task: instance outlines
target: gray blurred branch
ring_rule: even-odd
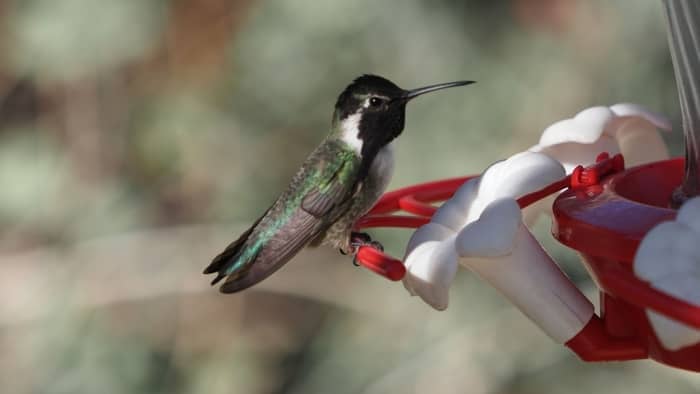
[[[195,293],[208,294],[211,299],[203,302],[219,303],[232,302],[256,291],[263,291],[287,294],[378,316],[387,314],[383,307],[407,295],[400,283],[392,283],[360,268],[353,267],[350,261],[325,248],[305,250],[279,272],[249,291],[236,295],[223,295],[209,285],[209,278],[200,273],[208,260],[222,247],[227,244],[231,229],[214,226],[172,228],[139,232],[80,243],[70,248],[48,248],[13,256],[2,256],[0,263],[0,326],[16,325],[47,317],[58,307],[97,308],[119,303],[141,301],[162,296]],[[379,303],[371,297],[378,292],[385,292],[383,286],[393,286],[392,300],[384,300]]]

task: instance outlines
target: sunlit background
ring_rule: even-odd
[[[634,393],[694,393],[700,390],[699,377],[650,362],[587,364],[553,342],[493,290],[467,271],[458,273],[447,312],[435,312],[403,288],[359,267],[333,250],[306,250],[266,282],[241,294],[221,296],[200,273],[214,255],[266,209],[328,129],[335,96],[361,73],[378,73],[406,88],[459,79],[475,79],[478,84],[420,98],[409,104],[405,131],[399,140],[393,188],[428,180],[479,172],[490,163],[533,145],[544,127],[590,106],[633,101],[670,116],[677,131],[665,137],[674,155],[682,153],[678,105],[660,0],[589,1],[559,0],[464,1],[460,0],[289,0],[5,0],[0,2],[0,387],[2,393]],[[549,239],[547,222],[538,225],[540,238],[595,303],[595,288],[574,255]],[[401,255],[409,233],[402,229],[374,232],[392,254]]]

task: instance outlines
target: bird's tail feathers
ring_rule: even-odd
[[[228,275],[227,271],[238,259],[241,253],[245,249],[244,247],[257,223],[252,226],[235,241],[230,244],[225,250],[215,257],[211,263],[207,266],[203,272],[205,274],[217,273],[217,275],[210,284],[214,285]]]

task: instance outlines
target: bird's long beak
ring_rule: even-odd
[[[475,81],[464,80],[466,81],[459,81],[443,83],[428,86],[414,89],[407,91],[403,98],[406,102],[420,95],[431,92],[443,89],[454,87],[467,85],[475,83]]]

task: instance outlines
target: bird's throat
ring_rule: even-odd
[[[359,156],[362,156],[363,140],[359,137],[360,131],[360,126],[361,114],[353,114],[340,121],[340,139]]]

